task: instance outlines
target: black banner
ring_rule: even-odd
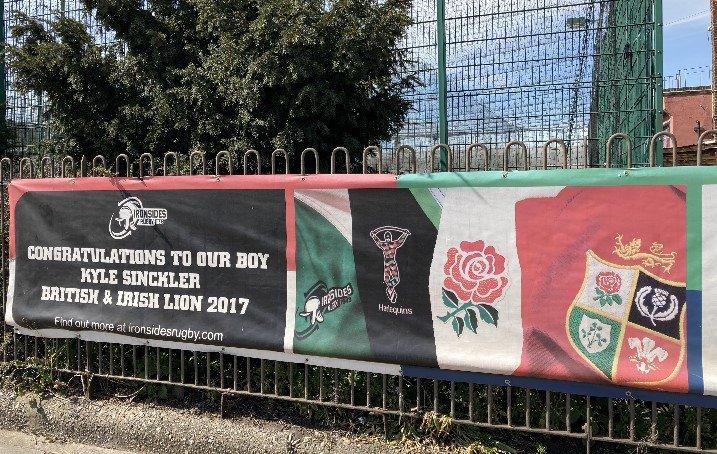
[[[23,194],[16,204],[14,213],[15,239],[14,285],[12,317],[19,326],[30,329],[88,330],[158,340],[283,351],[286,305],[286,229],[284,190],[198,190],[102,191],[78,191],[34,191]]]

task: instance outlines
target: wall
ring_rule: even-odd
[[[696,145],[698,136],[694,129],[698,120],[704,130],[713,128],[710,109],[711,101],[711,94],[709,89],[687,89],[685,90],[665,90],[663,94],[664,104],[664,119],[667,130],[675,135],[679,147]]]

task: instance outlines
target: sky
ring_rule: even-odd
[[[666,86],[670,88],[670,83],[674,84],[675,76],[679,70],[686,79],[687,85],[709,85],[710,46],[709,35],[709,0],[663,0],[664,46],[664,63],[663,74],[667,77]]]

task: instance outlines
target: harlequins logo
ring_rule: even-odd
[[[397,300],[397,293],[396,288],[400,282],[400,277],[398,264],[396,259],[397,251],[405,242],[409,235],[411,234],[409,230],[391,226],[384,226],[373,229],[369,234],[383,254],[383,263],[384,267],[383,280],[386,286],[386,294],[391,304],[395,304]]]
[[[304,309],[299,315],[305,318],[309,322],[309,327],[301,331],[296,334],[297,338],[302,339],[306,338],[319,329],[319,325],[325,321],[325,315],[337,309],[342,305],[350,302],[353,294],[353,286],[349,283],[342,287],[334,287],[328,288],[326,284],[322,281],[318,281],[309,291],[304,294],[305,298]]]
[[[128,197],[118,203],[118,211],[111,216],[108,227],[111,237],[115,239],[122,239],[128,237],[136,230],[138,226],[153,226],[163,224],[167,217],[167,210],[163,208],[144,208],[139,198],[135,197]]]

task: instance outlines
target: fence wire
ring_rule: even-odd
[[[609,136],[617,132],[627,132],[638,159],[646,162],[648,141],[651,135],[661,130],[662,46],[658,36],[662,26],[660,1],[643,0],[437,0],[445,3],[445,27],[437,25],[436,0],[414,0],[411,12],[412,22],[400,46],[408,51],[408,59],[423,85],[405,93],[412,105],[403,128],[390,142],[382,145],[410,144],[425,159],[430,147],[439,140],[439,72],[446,74],[446,120],[448,141],[463,150],[469,143],[480,142],[495,147],[513,140],[525,141],[531,153],[539,153],[540,144],[552,138],[560,138],[572,150],[588,148],[594,162],[603,161],[602,151]],[[9,153],[20,157],[41,150],[53,136],[43,93],[23,93],[16,90],[12,70],[6,73],[6,118],[12,134]],[[5,40],[9,44],[17,44],[11,33],[18,12],[51,21],[61,14],[79,20],[85,24],[99,46],[108,46],[116,41],[112,31],[104,28],[79,0],[5,0],[4,5]],[[442,29],[446,38],[446,65],[442,69],[438,64],[437,35]]]

